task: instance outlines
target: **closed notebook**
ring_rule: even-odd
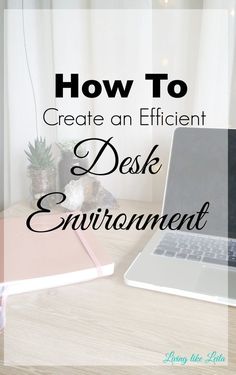
[[[26,225],[26,218],[19,217],[1,219],[0,222],[1,239],[4,234],[4,249],[1,247],[1,259],[4,259],[4,265],[0,269],[0,288],[4,286],[4,294],[10,295],[30,291],[66,285],[90,280],[99,277],[111,275],[114,271],[114,265],[109,258],[105,251],[98,242],[94,233],[89,230],[72,230],[69,226],[64,230],[58,229],[54,231],[43,233],[35,233],[28,229]],[[45,215],[39,214],[34,221],[34,227],[38,230],[43,230],[54,227],[61,221],[62,214],[52,215],[47,214]]]

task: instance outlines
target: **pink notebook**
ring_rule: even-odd
[[[0,266],[0,298],[3,290],[5,295],[14,294],[66,285],[85,281],[113,274],[114,270],[114,265],[106,253],[101,247],[96,238],[96,234],[89,230],[82,231],[80,230],[74,231],[69,227],[65,230],[59,229],[51,232],[43,233],[36,233],[29,230],[26,225],[26,218],[6,218],[0,220],[0,236],[4,235],[4,249],[2,248],[0,253],[1,259],[4,259],[4,269]],[[62,214],[44,215],[40,214],[33,225],[41,230],[52,227],[59,223],[60,218]]]

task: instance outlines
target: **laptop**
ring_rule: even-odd
[[[168,170],[162,213],[170,215],[177,213],[196,213],[202,206],[204,202],[210,202],[206,224],[201,230],[195,228],[191,231],[183,225],[180,230],[174,230],[156,231],[144,248],[137,256],[125,274],[124,279],[127,285],[208,301],[236,306],[236,167],[236,129],[179,128],[174,132]]]

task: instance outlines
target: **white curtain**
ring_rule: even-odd
[[[136,10],[104,9],[94,10],[101,6],[101,2],[70,2],[70,9],[60,9],[66,2],[52,1],[52,10],[20,9],[22,3],[14,1],[5,15],[5,183],[5,205],[28,199],[29,193],[29,181],[27,177],[27,162],[24,152],[29,141],[33,141],[37,135],[46,137],[48,143],[54,144],[65,139],[95,137],[102,137],[106,139],[112,136],[121,157],[139,154],[147,156],[153,144],[159,144],[159,155],[164,165],[159,175],[122,175],[115,173],[111,176],[101,178],[103,185],[119,198],[151,201],[162,200],[173,128],[138,127],[136,123],[131,127],[112,127],[107,123],[102,127],[86,126],[82,127],[74,126],[47,127],[42,121],[42,114],[47,107],[56,107],[63,114],[86,114],[89,108],[94,114],[132,113],[135,120],[138,107],[165,107],[171,112],[178,111],[184,113],[199,112],[203,105],[209,109],[211,126],[229,126],[230,98],[227,91],[233,91],[234,52],[235,32],[235,1],[228,2],[227,17],[228,24],[222,27],[222,10],[217,13],[196,11],[174,10],[168,14],[168,23],[164,15],[152,8],[158,2],[146,1],[136,1]],[[71,73],[79,73],[81,80],[94,79],[99,81],[103,79],[120,80],[135,79],[134,94],[127,99],[108,100],[104,95],[96,99],[77,98],[55,99],[54,73],[64,73],[65,78],[69,79]],[[181,78],[188,82],[192,94],[183,100],[176,101],[166,96],[159,101],[151,99],[150,85],[143,83],[144,72],[168,72],[172,79]],[[219,51],[229,52],[229,63],[226,71],[221,69],[221,57]],[[175,3],[179,9],[187,4],[183,1],[170,2],[159,1],[159,7],[166,8]],[[204,1],[204,8],[208,9],[213,5],[213,1]],[[229,79],[229,86],[222,83],[227,72]],[[121,2],[110,2],[114,8],[122,6]],[[92,9],[76,10],[77,5],[85,8],[88,4]],[[229,48],[226,44],[227,37],[225,30],[229,31]],[[219,8],[225,6],[224,1],[217,1]],[[58,158],[58,149],[54,147],[55,157]],[[109,160],[104,160],[104,166],[109,166]],[[129,7],[126,1],[124,6]]]

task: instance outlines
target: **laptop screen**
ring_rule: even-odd
[[[234,130],[232,129],[228,131],[229,136],[228,139],[228,151],[229,149],[228,156],[228,226],[229,232],[228,236],[231,238],[236,238],[236,129]]]
[[[218,129],[180,128],[175,131],[174,136],[170,160],[168,178],[166,187],[164,209],[164,214],[173,214],[177,212],[191,214],[193,214],[200,210],[205,202],[210,202],[209,211],[206,217],[207,223],[205,227],[200,231],[195,229],[195,233],[199,233],[217,236],[227,236],[236,238],[236,130]],[[185,225],[181,230],[187,230]]]

